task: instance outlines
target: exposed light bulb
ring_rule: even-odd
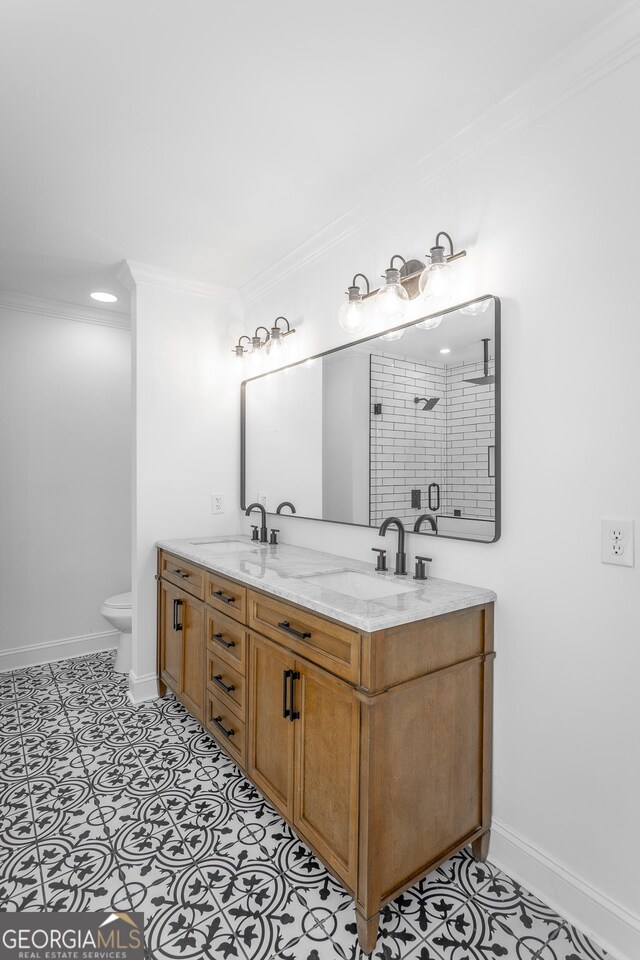
[[[395,330],[380,336],[382,337],[379,338],[388,341],[395,341],[401,339],[403,336],[405,331],[402,329],[398,330]]]
[[[385,324],[392,326],[401,323],[404,319],[409,297],[407,292],[400,282],[400,272],[394,268],[388,268],[385,273],[385,285],[381,287],[376,296],[376,310],[379,317]]]
[[[352,300],[350,299],[341,305],[338,315],[338,321],[340,326],[347,332],[358,332],[364,329],[363,304],[361,300]]]
[[[431,317],[417,323],[416,326],[420,328],[425,330],[429,330],[437,328],[440,324],[442,320],[442,316],[437,316],[435,317]]]
[[[465,307],[461,308],[460,313],[471,316],[476,316],[485,312],[489,306],[489,299],[484,299],[486,300],[477,301],[473,303],[469,304]]]
[[[419,290],[424,299],[442,299],[447,297],[451,294],[453,279],[452,270],[449,264],[445,262],[432,262],[425,269],[420,276],[419,281]]]
[[[451,352],[450,348],[441,348],[439,352],[442,354],[448,354]]]

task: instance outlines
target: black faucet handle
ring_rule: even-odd
[[[414,579],[419,580],[424,580],[428,579],[425,563],[428,562],[432,562],[432,558],[421,556],[415,556],[415,568]]]
[[[279,529],[273,528],[272,529],[270,535],[270,544],[275,545],[277,545],[278,541],[277,534],[279,533]]]
[[[372,548],[372,551],[377,553],[378,555],[376,559],[376,571],[384,572],[387,570],[386,559],[386,549],[382,548]]]
[[[258,525],[252,525],[252,531],[251,540],[254,541],[258,541],[259,539],[258,529]]]

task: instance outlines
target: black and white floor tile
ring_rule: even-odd
[[[112,654],[103,654],[0,674],[0,907],[4,911],[141,910],[145,915],[147,957],[154,960],[364,960],[357,944],[354,903],[245,777],[171,695],[135,708],[128,700],[126,679],[114,673]],[[538,899],[489,863],[479,863],[463,850],[383,910],[374,960],[602,960],[607,954]]]

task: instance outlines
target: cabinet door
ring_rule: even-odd
[[[180,694],[182,671],[182,632],[178,629],[180,612],[181,592],[166,582],[162,581],[160,587],[160,673],[162,681],[176,693]]]
[[[356,879],[359,777],[359,704],[352,686],[305,661],[296,660],[295,668],[300,677],[296,684],[296,708],[301,716],[295,723],[295,785],[294,824],[309,840],[351,889],[355,889]]]
[[[205,637],[205,611],[203,603],[183,595],[183,602],[179,612],[182,629],[182,682],[179,694],[184,705],[195,718],[203,722],[204,716],[204,703],[206,680]]]
[[[288,819],[293,819],[293,783],[294,729],[296,724],[284,715],[290,696],[290,677],[294,667],[294,658],[289,652],[270,641],[251,633],[250,638],[249,704],[249,741],[248,772],[257,785]]]

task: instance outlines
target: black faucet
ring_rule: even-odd
[[[296,510],[293,504],[289,501],[282,501],[278,506],[275,513],[280,514],[283,507],[288,507],[291,509],[292,514],[296,514]]]
[[[422,524],[426,521],[430,524],[432,530],[437,534],[437,526],[435,518],[429,514],[421,514],[416,520],[414,526],[414,532],[420,532]]]
[[[254,509],[261,510],[260,543],[268,543],[268,534],[266,522],[266,510],[263,504],[256,502],[249,505],[245,512],[245,516],[249,516]]]
[[[396,564],[395,575],[406,575],[405,530],[404,526],[401,520],[392,516],[384,520],[380,527],[379,532],[379,536],[385,536],[387,529],[393,525],[397,527],[398,533],[398,550],[396,554]]]

